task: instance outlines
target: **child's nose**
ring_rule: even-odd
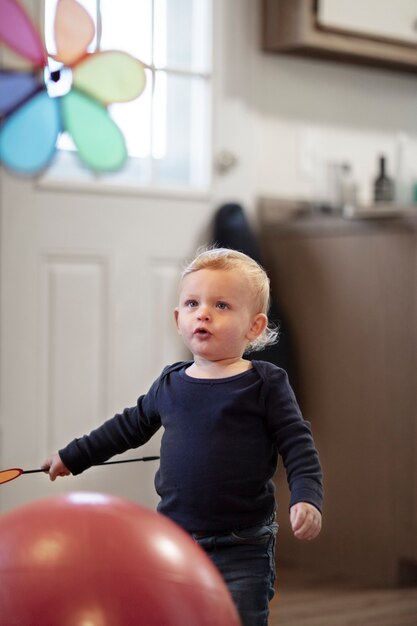
[[[209,311],[207,307],[200,307],[198,311],[198,319],[201,320],[208,320],[210,316]]]

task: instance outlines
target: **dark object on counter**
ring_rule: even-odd
[[[387,175],[386,170],[386,160],[384,156],[379,156],[379,171],[377,176],[374,182],[374,199],[375,203],[383,202],[385,203],[394,201],[395,192],[395,188],[394,181]]]
[[[213,235],[214,243],[217,247],[223,247],[237,250],[246,254],[264,266],[258,243],[255,236],[250,227],[242,208],[239,204],[229,203],[222,206],[215,214]],[[294,385],[294,365],[288,328],[284,315],[277,303],[273,293],[271,295],[271,306],[269,314],[270,322],[279,328],[279,339],[278,343],[256,352],[249,353],[248,358],[253,359],[268,361],[286,370],[290,381]]]

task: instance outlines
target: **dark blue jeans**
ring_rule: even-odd
[[[240,618],[243,626],[268,626],[269,604],[274,595],[275,571],[275,542],[278,526],[273,518],[261,525],[237,531],[224,535],[205,536],[193,535],[194,539],[205,551],[221,573],[237,607]]]

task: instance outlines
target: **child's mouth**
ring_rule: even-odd
[[[195,330],[194,333],[195,334],[199,336],[209,336],[210,334],[210,333],[207,329],[201,328],[199,328]]]

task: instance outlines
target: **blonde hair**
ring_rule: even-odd
[[[182,273],[182,278],[191,273],[202,269],[225,270],[239,270],[248,280],[254,295],[254,299],[257,312],[267,315],[270,307],[270,280],[264,269],[259,264],[246,254],[232,249],[211,247],[199,249],[195,257],[185,268]],[[263,332],[246,347],[245,352],[256,351],[278,342],[278,328],[268,324]]]

